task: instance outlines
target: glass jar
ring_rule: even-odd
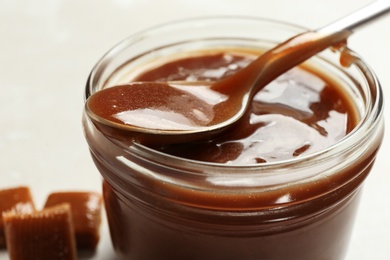
[[[134,142],[115,139],[106,135],[84,114],[83,126],[93,159],[103,178],[103,193],[113,246],[119,259],[309,259],[342,259],[346,252],[358,204],[362,184],[370,171],[383,138],[383,96],[377,79],[372,71],[358,56],[354,57],[354,63],[348,68],[339,65],[339,52],[327,50],[307,61],[311,66],[323,72],[344,87],[355,106],[360,120],[356,128],[343,139],[324,150],[302,157],[279,162],[245,165],[228,165],[190,160],[165,154]],[[185,20],[156,27],[128,37],[109,51],[94,67],[87,82],[85,98],[106,87],[125,82],[125,75],[150,62],[177,52],[227,46],[232,47],[257,47],[268,48],[298,33],[303,32],[304,28],[269,20],[238,17],[215,17]]]

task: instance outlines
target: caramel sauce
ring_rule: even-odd
[[[294,37],[266,52],[249,64],[247,68],[241,70],[230,77],[218,80],[209,86],[196,87],[175,85],[176,84],[147,82],[113,87],[92,95],[87,102],[88,107],[94,114],[111,121],[143,128],[156,129],[185,130],[189,127],[192,128],[215,125],[230,119],[247,104],[246,97],[252,98],[254,94],[284,72],[324,49],[335,44],[339,44],[349,36],[350,32],[341,32],[328,36],[313,32],[307,32]],[[206,64],[216,62],[212,57],[203,57],[204,60],[195,64]],[[163,124],[155,125],[155,119],[163,118]],[[170,65],[174,68],[176,64]]]
[[[230,129],[215,138],[182,144],[150,145],[159,150],[171,154],[191,159],[211,162],[247,164],[284,160],[321,150],[335,143],[351,131],[357,123],[357,117],[350,102],[339,86],[323,75],[303,67],[291,69],[283,75],[274,80],[280,73],[334,43],[342,46],[349,33],[343,32],[326,38],[312,32],[308,32],[291,39],[273,49],[262,54],[263,59],[256,59],[252,51],[231,52],[226,51],[207,51],[207,54],[192,56],[167,62],[157,67],[147,70],[132,78],[130,83],[107,88],[92,95],[88,101],[89,109],[101,117],[119,124],[127,124],[152,129],[167,129],[176,131],[201,128],[206,128],[229,119],[243,106],[242,95],[253,99],[244,117]],[[258,77],[263,78],[257,87],[258,92],[251,93],[247,82],[255,82]],[[195,86],[176,86],[170,82],[184,81]],[[198,86],[194,82],[212,82]]]
[[[197,160],[222,163],[236,163],[241,164],[267,162],[288,159],[323,149],[335,143],[351,131],[356,125],[358,119],[353,106],[346,95],[337,84],[324,75],[316,74],[308,68],[298,67],[291,70],[278,78],[256,94],[247,113],[239,123],[219,137],[209,140],[184,144],[175,144],[153,147],[164,152],[178,156]],[[252,56],[224,53],[219,53],[205,57],[200,56],[173,61],[143,74],[133,80],[138,81],[164,81],[173,79],[178,80],[205,80],[210,75],[214,75],[208,79],[214,80],[226,78],[251,61]],[[202,62],[207,59],[207,63]],[[176,71],[171,70],[175,67]]]

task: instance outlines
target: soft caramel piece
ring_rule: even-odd
[[[56,192],[49,195],[44,207],[48,207],[62,203],[68,203],[71,205],[76,237],[76,243],[78,250],[85,251],[95,251],[100,238],[101,213],[102,203],[101,195],[94,192]]]
[[[6,246],[4,234],[4,225],[3,221],[2,212],[8,211],[10,210],[18,204],[21,203],[26,203],[30,205],[34,210],[34,205],[30,190],[28,187],[21,186],[23,187],[18,187],[0,190],[0,248],[4,248]]]
[[[19,213],[17,209],[8,211],[3,213],[5,232],[7,247],[10,259],[15,260],[46,259],[53,259],[70,260],[77,259],[77,256],[72,218],[70,205],[65,203],[39,211],[35,211],[31,213]]]

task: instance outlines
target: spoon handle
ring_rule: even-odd
[[[341,31],[346,30],[353,32],[355,29],[360,28],[364,25],[366,25],[380,17],[386,14],[390,11],[390,0],[377,0],[362,8],[332,23],[317,30],[317,32],[325,33],[330,34]]]

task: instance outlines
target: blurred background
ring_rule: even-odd
[[[84,86],[90,71],[99,58],[112,46],[130,34],[159,24],[184,18],[215,15],[234,15],[260,17],[279,20],[315,29],[335,20],[371,2],[371,0],[270,0],[113,0],[109,1],[83,0],[37,0],[33,1],[11,0],[0,0],[0,189],[14,186],[27,185],[31,188],[37,207],[41,207],[50,192],[62,190],[93,190],[100,191],[101,179],[90,157],[81,126]],[[366,183],[347,260],[376,259],[389,259],[390,229],[390,187],[389,163],[385,161],[390,151],[390,138],[387,134],[375,166]],[[390,75],[389,71],[390,49],[390,16],[381,20],[355,33],[349,40],[349,46],[360,54],[378,75],[384,90],[386,100],[390,100]],[[102,237],[97,254],[90,259],[114,259],[105,221],[102,228]],[[0,260],[8,259],[6,252],[0,250]],[[386,121],[390,122],[390,112],[387,106],[385,113]]]

